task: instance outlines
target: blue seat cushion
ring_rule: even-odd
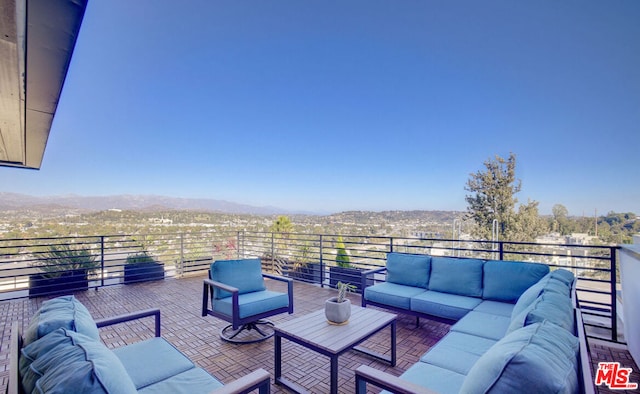
[[[414,364],[401,375],[401,379],[430,389],[441,394],[456,394],[460,392],[460,388],[464,380],[465,376],[454,371],[422,362],[418,362]],[[383,393],[387,393],[385,390]]]
[[[475,311],[471,311],[450,328],[451,331],[460,332],[494,340],[498,340],[504,337],[511,322],[509,317],[502,316]]]
[[[429,290],[480,298],[482,295],[482,289],[483,267],[484,261],[476,259],[468,259],[449,257],[432,257],[431,264],[431,272],[428,286]]]
[[[239,309],[239,317],[243,319],[248,317],[257,315],[266,312],[288,307],[289,303],[288,294],[264,290],[239,295],[238,299]],[[229,297],[217,300],[213,303],[213,310],[231,317],[233,312],[232,301],[232,297]]]
[[[210,278],[215,281],[237,288],[239,294],[265,290],[266,288],[262,274],[261,259],[254,259],[230,260],[219,260],[211,264],[210,271]],[[220,299],[230,297],[231,293],[214,287],[214,291],[213,298]]]
[[[195,367],[192,361],[185,356],[171,344],[163,338],[157,337],[114,349],[114,353],[122,363],[127,371],[136,389],[139,390],[143,388],[154,384],[173,376],[191,369]]]
[[[544,277],[549,271],[549,267],[545,264],[521,262],[509,261],[489,260],[484,265],[484,274],[483,299],[505,302],[515,303],[524,291]]]
[[[410,310],[411,306],[411,298],[427,291],[426,289],[410,286],[408,286],[385,282],[386,283],[381,283],[365,288],[364,294],[365,300],[408,310]]]
[[[464,296],[453,294],[443,293],[430,290],[417,295],[411,298],[411,310],[414,311],[453,320],[457,320],[461,318],[480,304],[482,300],[478,298]]]
[[[461,393],[577,393],[579,389],[578,378],[578,351],[579,343],[578,339],[566,331],[549,322],[543,322],[534,324],[513,332],[507,335],[484,354],[470,370],[461,387]]]
[[[23,348],[22,357],[27,357],[33,359],[22,378],[24,392],[47,393],[62,393],[66,392],[81,393],[135,393],[136,389],[121,362],[103,343],[87,336],[64,328],[60,328],[35,341]]]
[[[454,371],[463,375],[466,375],[478,359],[498,341],[464,333],[456,332],[450,332],[420,358],[420,361]]]
[[[388,253],[386,265],[387,269],[387,275],[386,282],[409,286],[421,287],[426,289],[428,285],[429,279],[431,256],[423,255],[396,253]]]
[[[566,330],[571,333],[575,333],[575,326],[572,301],[569,297],[553,292],[545,292],[538,297],[531,305],[516,316],[514,316],[508,328],[507,332],[511,332],[528,325],[547,320]]]
[[[200,368],[193,368],[173,376],[160,382],[142,388],[138,393],[145,393],[149,394],[154,393],[160,394],[171,393],[208,393],[224,385],[204,370]]]
[[[474,311],[486,313],[503,316],[511,318],[514,304],[503,302],[485,300],[481,302],[478,306],[474,308]]]
[[[45,301],[32,318],[29,325],[23,335],[23,345],[25,346],[34,341],[59,328],[64,328],[81,333],[99,341],[99,334],[98,329],[94,321],[86,307],[73,296],[62,296],[49,300]]]

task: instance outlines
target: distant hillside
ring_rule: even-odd
[[[37,210],[63,209],[64,208],[87,211],[100,211],[110,209],[158,211],[167,209],[184,210],[196,210],[243,214],[271,215],[281,213],[285,214],[293,212],[274,207],[261,207],[239,204],[223,200],[207,199],[176,198],[172,197],[148,195],[86,196],[71,195],[39,197],[21,194],[0,192],[0,210],[32,209]]]

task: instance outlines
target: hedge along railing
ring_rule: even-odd
[[[20,239],[0,239],[0,296],[6,299],[28,296],[30,276],[37,273],[33,263],[43,263],[45,253],[51,245],[67,245],[72,248],[89,251],[99,266],[90,273],[88,287],[95,288],[122,283],[127,256],[145,251],[164,266],[165,276],[170,277],[205,273],[212,260],[257,257],[262,258],[264,270],[322,286],[334,286],[338,280],[360,284],[359,270],[384,266],[387,252],[396,252],[502,260],[533,261],[547,264],[553,268],[565,268],[574,272],[578,278],[578,296],[584,314],[590,317],[592,328],[609,331],[611,340],[618,340],[616,293],[618,283],[616,257],[617,247],[485,241],[353,235],[341,235],[351,270],[338,268],[338,235],[328,234],[279,233],[234,231],[205,231],[167,234],[160,233],[82,237],[59,237]],[[68,268],[50,260],[51,270],[62,274]],[[50,292],[58,290],[54,285]]]

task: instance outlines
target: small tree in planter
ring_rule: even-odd
[[[127,256],[126,263],[124,269],[124,283],[127,284],[146,281],[159,280],[164,279],[164,265],[158,262],[145,251]]]
[[[80,290],[88,290],[88,275],[92,273],[99,267],[99,263],[89,249],[72,248],[68,245],[51,245],[47,251],[40,254],[40,259],[32,263],[31,266],[38,269],[41,273],[31,274],[29,278],[29,296],[34,297],[47,294],[57,294]]]
[[[340,235],[336,241],[336,266],[330,267],[330,286],[336,286],[341,282],[354,286],[354,290],[361,291],[361,269],[352,267],[351,262],[342,237]]]

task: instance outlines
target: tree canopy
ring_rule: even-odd
[[[511,152],[507,159],[497,156],[484,162],[484,170],[471,174],[465,189],[473,194],[465,196],[468,204],[467,213],[475,225],[472,232],[479,239],[491,239],[494,220],[498,222],[498,239],[502,240],[527,242],[532,241],[547,230],[547,226],[544,220],[540,218],[538,211],[538,201],[530,201],[526,204],[520,205],[517,212],[515,209],[517,202],[516,194],[521,191],[521,180],[516,178],[516,155]]]

